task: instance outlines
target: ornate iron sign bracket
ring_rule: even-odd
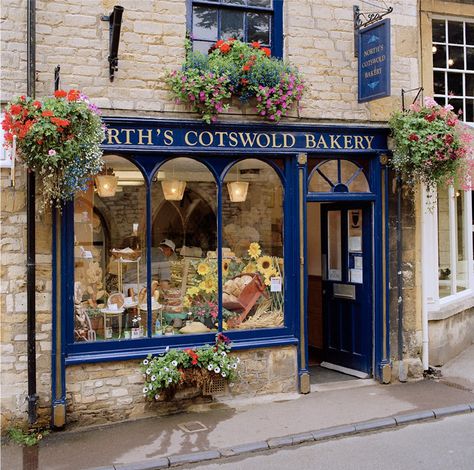
[[[358,58],[358,30],[362,28],[366,27],[380,20],[384,17],[393,12],[393,7],[387,7],[385,10],[379,11],[362,12],[357,4],[353,6],[354,30],[354,56]],[[370,6],[374,4],[369,3]]]

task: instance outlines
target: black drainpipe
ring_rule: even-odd
[[[35,312],[36,308],[35,301],[36,284],[35,271],[35,172],[28,170],[27,173],[27,348],[28,370],[28,421],[30,425],[34,424],[37,419],[37,405],[38,397],[36,393],[36,323]],[[27,95],[35,99],[36,51],[36,0],[28,0],[27,7]]]

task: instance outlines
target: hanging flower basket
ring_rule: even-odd
[[[90,103],[87,97],[77,90],[64,91],[59,89],[53,96],[38,100],[21,96],[8,104],[2,126],[5,132],[6,145],[11,147],[16,136],[18,155],[28,168],[35,171],[42,186],[42,195],[44,206],[60,206],[65,202],[73,199],[76,193],[86,189],[91,177],[99,172],[103,164],[100,145],[104,137],[104,127],[101,121],[97,107]]]
[[[208,123],[216,121],[218,114],[228,109],[231,97],[238,97],[244,104],[254,97],[256,101],[256,113],[271,122],[278,122],[300,101],[304,90],[304,83],[297,69],[279,59],[270,57],[270,50],[256,42],[248,44],[236,39],[231,38],[217,41],[206,56],[199,52],[193,52],[190,41],[186,41],[186,59],[180,71],[172,71],[167,78],[167,82],[178,103],[185,103],[202,116],[203,120]]]
[[[390,119],[389,124],[395,143],[395,148],[392,161],[393,167],[400,172],[404,182],[413,187],[419,183],[425,184],[428,189],[435,189],[439,186],[457,183],[461,187],[466,189],[472,186],[470,179],[473,161],[472,156],[471,136],[461,130],[458,114],[454,113],[452,105],[440,106],[431,97],[426,97],[423,105],[416,103],[410,106],[409,110],[395,113]]]

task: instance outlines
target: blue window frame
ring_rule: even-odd
[[[243,158],[220,155],[208,156],[192,154],[188,157],[208,168],[216,184],[217,192],[217,246],[221,249],[225,244],[223,227],[226,223],[223,207],[227,197],[228,183],[235,179],[236,166],[243,165],[249,160],[259,161],[270,169],[281,184],[283,250],[284,254],[281,272],[288,273],[283,285],[283,296],[285,305],[283,325],[249,330],[230,329],[227,333],[233,341],[236,349],[242,348],[288,344],[295,344],[295,313],[290,307],[296,304],[296,291],[291,274],[294,270],[292,251],[295,247],[294,240],[295,221],[291,219],[291,207],[295,204],[294,195],[289,189],[295,182],[295,160],[289,156],[278,158],[257,158],[253,155],[247,155]],[[163,350],[166,346],[175,347],[189,347],[212,342],[216,331],[202,334],[194,334],[163,336],[155,337],[153,329],[153,312],[151,307],[145,315],[147,328],[144,335],[136,339],[113,338],[107,341],[75,341],[75,331],[74,283],[67,280],[75,279],[75,264],[70,261],[77,239],[74,232],[75,208],[73,203],[69,203],[65,209],[63,221],[61,225],[62,235],[62,309],[66,327],[66,364],[112,360],[128,359]],[[151,253],[152,228],[153,188],[160,170],[169,162],[182,158],[183,154],[171,155],[157,155],[152,158],[146,154],[131,155],[126,153],[118,152],[114,154],[134,164],[143,176],[145,184],[144,192],[146,203],[146,253]],[[219,249],[217,253],[217,262],[219,293],[219,319],[217,331],[224,331],[222,308],[223,276],[223,252]],[[146,260],[147,266],[146,285],[149,289],[152,283],[151,257]],[[153,300],[148,296],[148,308]],[[238,173],[245,174],[245,170]]]
[[[263,45],[270,48],[273,56],[281,59],[283,46],[283,27],[282,16],[283,0],[190,0],[188,12],[188,26],[193,38],[193,48],[204,53],[218,40],[233,37],[247,42],[258,41]]]

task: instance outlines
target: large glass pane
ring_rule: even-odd
[[[438,256],[439,294],[440,298],[451,295],[452,269],[450,257],[450,231],[449,208],[449,193],[447,189],[438,189]]]
[[[464,107],[463,100],[461,99],[453,99],[449,98],[448,101],[449,104],[453,106],[455,112],[458,113],[460,110],[462,113],[463,116],[464,114]]]
[[[248,42],[257,41],[263,44],[268,45],[270,41],[270,15],[266,14],[258,13],[247,13],[247,28]]]
[[[255,6],[259,7],[270,8],[272,5],[272,0],[248,0],[248,5],[251,6]]]
[[[432,21],[432,34],[433,42],[446,42],[445,20],[436,20],[436,19]]]
[[[448,73],[448,94],[452,95],[463,96],[463,75],[460,73]]]
[[[469,70],[474,71],[474,48],[466,48],[467,62],[466,66],[466,70]]]
[[[215,42],[213,41],[200,41],[194,40],[193,43],[193,50],[199,52],[200,52],[205,55],[207,55],[211,46],[213,46]]]
[[[193,9],[193,37],[197,39],[203,39],[213,41],[217,40],[218,28],[218,10],[213,8],[200,7],[194,6]]]
[[[146,301],[142,312],[138,304],[139,290],[145,288],[146,282],[146,240],[146,188],[142,174],[134,165],[124,158],[113,156],[105,156],[106,167],[85,192],[78,195],[75,200],[74,221],[74,304],[75,310],[74,335],[76,341],[113,340],[138,338],[146,335],[147,328]]]
[[[453,46],[449,46],[449,50],[448,65],[450,69],[464,69],[464,48],[462,47]]]
[[[181,157],[170,160],[160,167],[152,185],[152,232],[151,251],[152,281],[151,288],[154,330],[156,335],[192,334],[205,333],[216,329],[218,313],[217,296],[217,259],[216,255],[217,241],[217,187],[213,176],[205,165],[190,158]]]
[[[248,159],[235,164],[226,175],[222,192],[222,229],[223,243],[222,247],[223,299],[222,310],[225,329],[256,329],[282,326],[284,319],[284,277],[283,254],[283,189],[280,179],[274,169],[267,164],[255,159]]]
[[[230,38],[243,39],[244,25],[244,13],[232,11],[222,10],[221,15],[221,38],[226,39]]]
[[[436,50],[433,54],[433,66],[436,68],[446,68],[446,46],[440,45],[436,45]]]
[[[347,225],[348,229],[348,278],[349,282],[358,283],[363,283],[363,264],[362,249],[363,245],[362,236],[362,219],[363,213],[362,209],[353,209],[348,211],[347,215],[348,215]]]
[[[474,23],[467,23],[465,24],[466,28],[466,44],[469,45],[474,45]]]
[[[437,94],[444,94],[446,93],[445,80],[445,72],[438,71],[434,71],[433,75],[434,87],[434,93]]]
[[[456,264],[457,262],[456,270],[457,274],[456,281],[456,293],[465,290],[468,286],[468,266],[465,242],[465,229],[466,229],[464,221],[464,201],[465,193],[458,189],[455,193],[455,204],[456,226],[457,255]]]
[[[462,22],[452,21],[448,21],[448,42],[450,43],[459,44],[463,44],[464,42],[463,27],[463,23]]]
[[[465,75],[466,85],[466,96],[474,96],[474,74],[467,74]]]
[[[472,99],[467,99],[465,100],[466,104],[465,115],[466,122],[474,122],[474,100]]]

